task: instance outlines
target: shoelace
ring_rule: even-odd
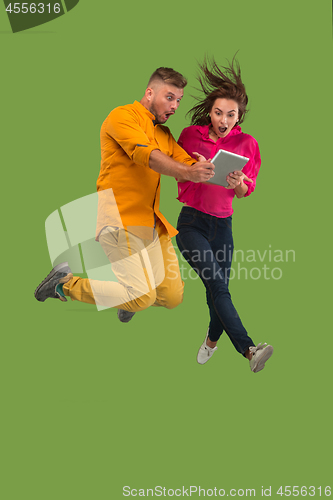
[[[249,350],[253,353],[254,356],[256,352],[260,350],[265,348],[267,345],[267,343],[262,344],[260,343],[256,346],[250,346]]]
[[[209,347],[206,343],[205,349],[208,351],[208,355],[210,355],[218,349],[218,347],[216,346],[213,348]]]

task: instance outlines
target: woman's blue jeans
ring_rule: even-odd
[[[244,355],[248,348],[255,345],[247,333],[232,302],[228,286],[233,252],[232,217],[218,218],[202,212],[190,207],[184,206],[179,216],[177,227],[179,233],[176,237],[177,244],[183,256],[200,277],[205,286],[207,302],[210,312],[209,339],[216,342],[223,332],[226,332],[237,351]]]

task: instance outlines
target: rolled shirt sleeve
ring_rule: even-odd
[[[141,127],[138,116],[131,110],[124,107],[118,107],[111,112],[108,118],[106,130],[107,134],[115,141],[119,144],[119,145],[133,162],[139,165],[149,167],[149,158],[152,150],[159,149],[157,145],[151,144],[151,140]]]
[[[255,189],[257,176],[261,165],[261,158],[258,144],[256,140],[252,138],[253,142],[253,150],[250,158],[248,162],[242,170],[244,174],[248,176],[253,182],[252,183],[245,181],[243,182],[248,186],[248,190],[244,196],[246,197],[250,195]]]
[[[172,136],[173,142],[173,153],[172,155],[173,159],[177,161],[185,164],[189,166],[191,166],[196,163],[197,163],[197,160],[192,157],[178,144],[177,143],[173,137]]]

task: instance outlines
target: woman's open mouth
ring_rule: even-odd
[[[219,127],[219,132],[222,134],[226,132],[227,128],[228,127]]]

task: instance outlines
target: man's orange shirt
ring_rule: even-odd
[[[152,150],[158,149],[175,160],[190,166],[195,162],[175,141],[168,127],[161,125],[154,125],[153,121],[155,116],[136,100],[133,104],[117,107],[108,116],[101,127],[101,168],[97,183],[97,189],[99,196],[97,231],[97,239],[101,230],[106,226],[113,226],[122,227],[142,238],[152,239],[155,222],[154,213],[161,220],[171,237],[178,233],[159,211],[160,189],[160,174],[149,168],[149,158]]]

